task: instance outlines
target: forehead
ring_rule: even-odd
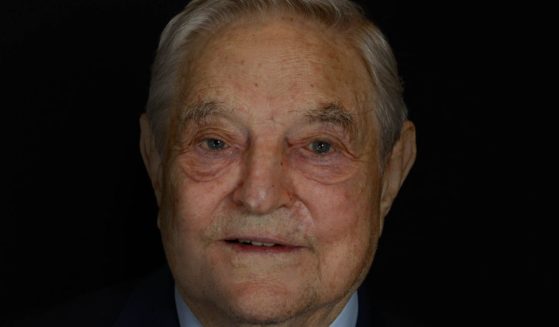
[[[291,14],[275,14],[264,17],[251,17],[226,25],[197,42],[196,49],[184,70],[182,95],[183,105],[203,101],[215,101],[229,105],[235,108],[254,108],[254,104],[282,108],[287,113],[319,106],[326,103],[337,103],[358,116],[370,110],[372,85],[365,65],[358,52],[343,34],[323,26],[316,22],[310,22]]]

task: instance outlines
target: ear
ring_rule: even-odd
[[[140,127],[141,131],[140,142],[140,149],[144,164],[146,168],[154,190],[158,206],[161,204],[161,157],[156,145],[154,136],[152,132],[149,120],[145,114],[142,114],[140,118]]]
[[[415,125],[410,121],[405,121],[402,128],[399,138],[395,144],[384,167],[382,191],[380,205],[381,221],[384,221],[384,218],[388,213],[395,198],[411,168],[416,158],[416,146]]]

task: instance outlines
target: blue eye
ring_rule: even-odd
[[[319,154],[324,154],[330,152],[332,146],[330,143],[323,141],[315,141],[310,144],[311,151],[312,150],[314,153]]]
[[[212,138],[204,140],[204,144],[206,145],[209,150],[216,151],[222,150],[226,148],[227,146],[225,142],[219,139],[215,139]]]

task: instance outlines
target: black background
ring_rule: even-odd
[[[405,96],[418,132],[418,159],[388,218],[375,262],[366,285],[391,312],[436,325],[498,325],[504,318],[538,320],[547,307],[538,300],[552,284],[552,224],[557,214],[543,209],[545,204],[552,201],[556,189],[544,190],[544,186],[552,184],[553,116],[555,109],[540,96],[553,88],[538,74],[547,75],[542,46],[553,39],[544,37],[546,21],[541,8],[511,7],[489,8],[481,3],[413,4],[395,1],[367,2],[367,14],[377,22],[394,48],[406,90]],[[146,103],[150,70],[159,34],[168,20],[184,6],[184,1],[141,0],[51,1],[26,1],[1,4],[1,115],[4,188],[0,234],[0,294],[2,301],[0,322],[29,314],[86,292],[145,274],[164,262],[156,221],[156,206],[138,150],[138,118]]]

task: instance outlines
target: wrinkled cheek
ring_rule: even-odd
[[[363,278],[369,269],[372,262],[373,256],[376,246],[376,239],[366,230],[370,230],[370,225],[364,224],[355,224],[356,228],[352,230],[347,230],[343,234],[331,235],[331,243],[324,245],[329,249],[322,253],[322,260],[324,267],[324,281],[333,289],[337,288],[341,290],[346,290],[351,288]]]
[[[206,245],[208,236],[206,234],[216,218],[216,214],[234,182],[229,180],[233,174],[227,174],[210,181],[201,182],[193,179],[188,175],[184,173],[184,168],[180,166],[175,169],[168,185],[167,192],[166,208],[161,208],[164,213],[165,227],[165,232],[170,236],[169,240],[173,242],[189,249],[198,248]]]
[[[317,221],[317,228],[320,228],[320,234],[324,240],[336,243],[344,241],[349,241],[353,238],[357,241],[368,237],[367,230],[371,230],[376,214],[374,199],[372,199],[371,192],[364,187],[357,187],[359,182],[355,182],[350,185],[340,185],[336,187],[329,188],[329,190],[321,195],[323,199],[320,206],[315,207],[317,214],[313,215]]]
[[[185,176],[175,170],[171,170],[171,173],[167,179],[165,185],[165,191],[161,208],[160,209],[160,225],[163,242],[168,256],[170,255],[179,256],[183,255],[184,244],[189,238],[184,236],[189,235],[190,225],[191,221],[187,220],[188,204],[185,200],[184,191],[184,187],[186,180]]]
[[[218,179],[223,173],[228,171],[232,168],[230,166],[235,162],[238,156],[233,155],[226,158],[201,160],[192,154],[183,156],[178,160],[181,167],[181,173],[193,181],[198,182],[207,182]]]
[[[201,249],[198,240],[198,233],[196,233],[196,220],[189,213],[190,208],[176,198],[167,210],[162,222],[161,234],[167,260],[173,272],[181,282],[181,284],[191,285],[200,277],[200,273],[195,269],[198,265],[193,263],[200,262]]]
[[[378,231],[379,227],[376,219],[377,213],[376,206],[369,193],[364,193],[358,190],[339,190],[335,193],[339,196],[331,200],[321,216],[325,218],[317,224],[320,242],[324,250],[321,254],[321,259],[323,266],[322,270],[326,283],[333,287],[351,287],[363,277],[370,267],[378,238]]]
[[[198,216],[196,212],[193,212],[193,208],[191,204],[188,200],[184,198],[184,193],[182,199],[179,192],[173,195],[174,199],[166,218],[167,220],[166,232],[171,236],[170,241],[171,241],[178,246],[183,247],[188,247],[188,242],[193,243],[196,239],[192,236],[196,236],[196,230],[200,229]]]

